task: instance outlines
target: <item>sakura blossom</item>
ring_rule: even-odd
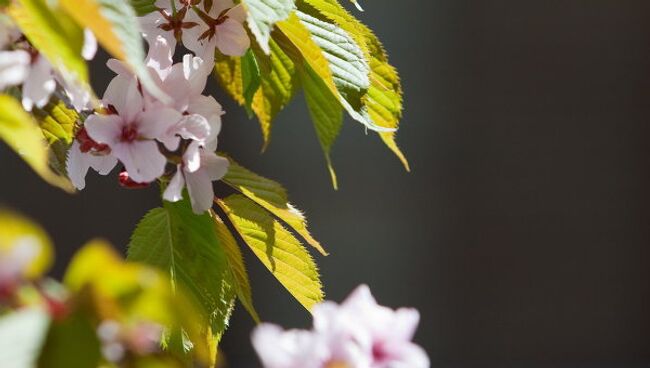
[[[235,56],[242,56],[250,46],[250,40],[243,25],[246,18],[245,10],[241,4],[237,5],[231,0],[201,1],[177,0],[156,0],[158,10],[142,17],[141,24],[145,37],[151,44],[158,35],[163,36],[169,43],[173,51],[177,42],[181,42],[188,49],[198,56],[212,61],[215,48],[226,55]]]
[[[252,338],[253,344],[265,368],[291,368],[295,367],[320,368],[342,367],[367,368],[426,368],[431,364],[423,349],[411,341],[419,321],[419,314],[415,309],[403,308],[395,310],[378,305],[367,286],[361,284],[341,305],[328,301],[313,307],[314,325],[311,331],[295,330],[285,331],[275,325],[263,324],[254,331]]]
[[[107,145],[98,143],[88,136],[86,129],[82,128],[77,134],[68,154],[68,159],[66,162],[66,169],[72,183],[77,189],[81,190],[85,188],[85,177],[88,171],[91,167],[101,175],[108,175],[117,164],[117,159],[110,154],[110,149]]]
[[[175,109],[162,106],[144,110],[144,99],[141,93],[137,79],[130,76],[118,75],[109,85],[104,95],[103,103],[108,107],[108,114],[96,114],[89,116],[85,123],[85,127],[90,137],[96,142],[107,145],[111,150],[111,154],[123,164],[130,177],[137,182],[150,182],[161,176],[164,172],[167,159],[158,149],[158,144],[155,140],[165,132],[182,117]]]

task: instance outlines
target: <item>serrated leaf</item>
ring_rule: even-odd
[[[175,203],[164,202],[164,208],[153,209],[141,220],[133,234],[128,249],[128,260],[146,263],[159,268],[169,273],[173,282],[182,286],[201,307],[214,347],[227,327],[235,297],[235,292],[226,254],[216,235],[213,222],[208,214],[199,215],[193,214],[189,201],[183,200]]]
[[[42,345],[45,340],[50,322],[50,318],[47,312],[41,308],[30,308],[17,311],[0,318],[0,365],[4,367],[21,368],[30,368],[35,367]]]
[[[49,145],[49,165],[53,171],[62,176],[67,177],[67,172],[66,163],[69,149],[74,137],[74,131],[78,121],[79,117],[78,113],[74,110],[67,107],[64,102],[53,95],[48,104],[41,109],[35,107],[32,111],[32,113],[38,122],[45,137]]]
[[[370,67],[370,86],[362,101],[367,108],[370,119],[377,125],[388,128],[397,129],[402,112],[402,92],[400,80],[397,72],[394,67],[389,64],[386,52],[378,39],[370,29],[350,14],[335,0],[298,0],[298,6],[300,10],[320,19],[334,22],[351,35],[362,49]],[[403,164],[407,171],[411,170],[405,156],[398,147],[395,141],[395,132],[379,132],[380,137],[389,148],[393,151]]]
[[[313,305],[323,301],[322,286],[317,268],[309,253],[296,238],[264,209],[243,195],[236,194],[221,200],[217,200],[218,205],[223,209],[237,231],[244,241],[267,268],[290,293],[309,311]]]
[[[81,55],[84,39],[83,30],[59,7],[52,6],[44,0],[17,0],[9,7],[8,12],[17,25],[33,46],[41,52],[54,67],[62,71],[64,76],[69,76],[84,86],[88,86],[88,72],[86,64]]]
[[[147,90],[162,101],[166,101],[170,98],[161,90],[153,80],[144,64],[144,57],[143,40],[140,32],[140,28],[136,13],[128,0],[58,0],[62,7],[81,25],[92,30],[101,45],[111,54],[115,57],[126,62],[132,69]]]
[[[334,188],[337,189],[337,180],[330,156],[331,148],[341,129],[343,121],[343,110],[336,97],[326,87],[323,82],[309,66],[307,65],[299,69],[304,92],[305,99],[321,146],[323,150]]]
[[[11,262],[11,266],[16,266],[16,276],[31,280],[41,277],[49,268],[53,261],[53,249],[50,238],[42,228],[30,220],[20,215],[4,210],[0,211],[0,260],[7,262]],[[10,267],[9,263],[3,263],[2,267]],[[15,272],[9,272],[11,275]]]
[[[256,174],[240,165],[231,158],[229,158],[230,163],[229,170],[222,180],[227,184],[243,194],[250,199],[286,223],[301,236],[305,239],[305,241],[325,256],[327,253],[318,241],[312,237],[307,228],[307,221],[303,214],[288,201],[288,197],[285,189],[279,183]]]
[[[362,104],[361,99],[366,92],[369,84],[368,75],[369,70],[359,46],[345,31],[331,23],[325,22],[303,12],[296,11],[288,19],[277,24],[278,28],[285,37],[275,37],[276,41],[282,46],[284,51],[296,62],[306,62],[324,82],[334,95],[338,97],[340,103],[352,118],[374,131],[394,131],[394,129],[379,126],[371,120],[366,107]]]
[[[295,0],[241,0],[247,11],[247,21],[249,28],[255,37],[259,45],[266,54],[270,53],[269,41],[271,32],[273,28],[274,24],[287,18],[295,6],[294,4]]]
[[[259,323],[260,319],[253,305],[251,287],[243,257],[235,239],[226,225],[218,215],[211,210],[210,215],[214,222],[215,230],[218,238],[228,258],[229,265],[235,282],[235,287],[238,297],[245,308],[256,322]]]
[[[48,163],[49,157],[48,147],[42,132],[37,123],[31,116],[24,111],[22,107],[13,97],[6,95],[0,95],[0,137],[31,166],[33,170],[49,183],[72,193],[74,189],[68,179],[64,177],[56,175],[50,168]]]

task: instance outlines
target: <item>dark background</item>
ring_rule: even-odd
[[[359,17],[376,30],[401,73],[405,90],[406,108],[398,140],[411,161],[413,172],[407,174],[374,134],[365,135],[361,125],[348,121],[332,153],[341,189],[333,192],[321,153],[301,96],[277,118],[269,151],[260,156],[261,138],[257,125],[219,91],[215,92],[227,110],[220,146],[245,165],[286,185],[293,201],[308,214],[313,234],[332,252],[327,258],[317,256],[329,299],[340,300],[359,283],[368,283],[381,303],[391,306],[416,306],[423,315],[416,340],[428,350],[434,367],[629,367],[650,365],[650,203],[649,192],[650,74],[650,1],[557,1],[367,0]],[[3,145],[4,167],[0,201],[42,222],[58,244],[57,270],[59,274],[71,253],[90,237],[103,236],[123,249],[136,222],[149,209],[160,204],[156,190],[129,191],[119,188],[114,177],[91,176],[86,190],[72,197],[44,184]],[[247,252],[257,308],[264,319],[290,327],[307,327],[309,316]],[[248,338],[254,323],[239,307],[222,345],[232,367],[257,366]],[[94,77],[101,92],[111,76],[98,59]]]

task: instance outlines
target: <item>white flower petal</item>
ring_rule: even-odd
[[[212,184],[212,181],[203,170],[198,170],[192,173],[185,172],[185,179],[193,211],[197,214],[201,214],[211,208],[214,198],[214,192]]]
[[[159,108],[154,108],[146,111],[140,114],[137,124],[138,133],[145,138],[153,139],[157,139],[164,136],[170,129],[181,120],[182,116],[177,110],[165,107],[161,107]]]
[[[92,31],[86,28],[84,31],[84,42],[81,53],[83,58],[86,60],[92,60],[96,53],[98,48],[97,41]]]
[[[193,173],[197,171],[201,166],[201,154],[199,144],[198,142],[192,142],[187,148],[184,154],[183,153],[184,170],[189,173]]]
[[[173,63],[173,56],[174,50],[171,41],[160,35],[158,35],[148,44],[150,45],[147,57],[145,61],[147,66],[152,69],[159,75],[161,79],[165,79]]]
[[[4,90],[6,87],[21,84],[27,78],[31,58],[27,52],[22,50],[17,50],[13,51],[0,51],[0,90]]]
[[[184,76],[189,83],[190,91],[190,96],[200,96],[204,89],[208,78],[214,66],[214,62],[208,62],[199,57],[194,57],[190,54],[184,55],[182,64]]]
[[[182,200],[182,191],[185,185],[185,181],[184,180],[181,165],[178,165],[176,174],[174,175],[172,179],[169,183],[163,194],[163,199],[172,202],[176,202]]]
[[[220,15],[223,11],[227,9],[232,8],[235,6],[234,2],[231,0],[215,0],[212,7],[209,11],[209,15],[214,18],[215,18]]]
[[[41,55],[39,55],[37,60],[30,69],[29,74],[24,82],[22,91],[23,93],[22,100],[23,106],[27,111],[31,111],[34,105],[35,106],[40,108],[46,105],[49,100],[51,93],[56,89],[56,83],[53,76],[50,63]]]
[[[108,175],[113,169],[117,164],[117,160],[114,156],[110,155],[105,155],[97,156],[89,154],[89,163],[91,167],[101,175]]]
[[[121,117],[127,122],[131,122],[139,112],[141,112],[143,108],[143,98],[138,89],[137,79],[133,75],[127,74],[119,74],[110,82],[104,94],[103,101],[105,105],[113,105]]]
[[[166,158],[161,154],[155,141],[151,140],[142,141],[124,142],[111,147],[113,155],[117,157],[124,165],[126,170],[133,181],[140,183],[146,183],[151,182],[163,174],[166,162]]]
[[[81,190],[85,188],[85,177],[87,173],[89,167],[89,163],[84,159],[84,154],[80,150],[80,144],[75,140],[70,148],[68,153],[68,157],[66,163],[66,168],[69,178],[76,189]]]
[[[238,4],[230,9],[227,13],[227,16],[232,19],[236,20],[238,22],[243,24],[247,18],[247,14],[246,10],[242,4]]]
[[[206,118],[201,115],[195,114],[183,116],[177,125],[175,134],[177,134],[183,138],[202,142],[208,138],[211,134],[211,127]]]
[[[244,55],[250,46],[250,40],[245,29],[242,24],[235,20],[228,18],[221,24],[217,26],[215,35],[216,45],[223,54],[231,56],[240,56]]]
[[[228,170],[229,166],[229,161],[225,158],[217,155],[213,152],[208,151],[204,151],[201,157],[201,170],[205,171],[210,179],[213,181],[218,180],[224,177]]]
[[[131,75],[133,74],[129,68],[123,61],[116,59],[112,58],[108,60],[106,64],[109,69],[115,73],[119,75],[125,75],[123,76]]]
[[[109,145],[110,148],[118,142],[119,142],[124,123],[121,117],[117,115],[107,115],[93,114],[86,119],[84,126],[89,136],[98,143],[103,143]]]

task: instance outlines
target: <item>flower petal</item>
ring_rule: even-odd
[[[201,170],[197,170],[196,172],[190,173],[185,170],[185,179],[193,211],[197,214],[201,214],[211,208],[214,198],[214,192],[212,182],[205,171]]]
[[[75,140],[70,148],[68,153],[68,157],[66,163],[66,169],[68,176],[75,188],[81,190],[85,188],[85,177],[87,173],[89,167],[89,163],[85,159],[84,154],[80,150],[80,144]]]
[[[122,119],[119,115],[107,115],[93,114],[86,119],[84,126],[89,136],[98,143],[103,143],[109,145],[110,148],[119,141],[124,123]]]
[[[201,151],[198,142],[192,142],[187,148],[183,156],[184,167],[185,171],[189,173],[193,173],[197,171],[201,166]]]
[[[151,139],[156,139],[160,137],[164,137],[167,132],[176,124],[181,120],[182,116],[177,110],[166,107],[161,107],[157,108],[153,108],[142,113],[137,121],[138,133],[143,137]]]
[[[218,25],[215,37],[216,41],[216,45],[223,54],[231,56],[240,56],[244,55],[250,46],[250,40],[242,24],[235,20],[228,18],[222,24]]]
[[[246,10],[242,4],[241,3],[233,7],[227,12],[227,16],[232,19],[236,20],[238,22],[243,24],[246,20],[247,16]]]
[[[34,105],[40,108],[46,105],[49,100],[51,93],[56,89],[56,83],[53,77],[52,69],[50,63],[41,55],[39,55],[37,61],[33,64],[25,81],[22,90],[23,94],[22,99],[23,106],[27,111],[31,111]]]
[[[166,158],[161,154],[155,141],[151,140],[137,141],[125,143],[121,143],[112,148],[113,155],[117,157],[124,165],[131,179],[136,182],[141,183],[147,183],[152,181],[161,176],[164,172],[166,162]]]
[[[138,113],[142,111],[143,107],[143,98],[138,89],[137,79],[133,75],[127,74],[119,74],[111,81],[104,94],[103,100],[104,104],[109,104],[113,105],[121,117],[128,122],[132,121]]]
[[[208,151],[204,151],[201,157],[201,170],[204,170],[212,181],[218,180],[224,177],[228,170],[229,166],[229,161],[225,158],[217,155],[213,152]]]
[[[86,60],[92,60],[96,53],[98,48],[97,41],[92,31],[86,28],[84,31],[84,42],[81,53],[83,58]]]
[[[14,51],[0,51],[0,90],[4,90],[6,87],[21,84],[27,78],[29,70],[30,60],[30,56],[26,51],[20,50]]]
[[[172,202],[176,202],[182,199],[182,191],[185,185],[185,183],[182,172],[181,165],[178,165],[176,174],[174,175],[172,179],[169,183],[163,194],[163,199]]]
[[[201,115],[195,114],[183,116],[177,126],[175,134],[179,135],[183,138],[202,142],[208,138],[211,134],[211,127],[206,118]]]
[[[200,96],[204,89],[208,78],[213,68],[214,64],[213,62],[208,62],[199,57],[194,57],[190,54],[184,55],[182,64],[184,77],[189,83],[191,96]]]

